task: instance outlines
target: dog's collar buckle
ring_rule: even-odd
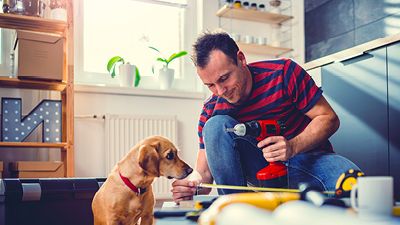
[[[146,192],[146,188],[138,188],[139,192],[138,190],[138,195],[142,194]]]

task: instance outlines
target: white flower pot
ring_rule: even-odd
[[[171,89],[174,78],[174,70],[172,69],[167,68],[163,67],[163,68],[159,70],[159,75],[160,89],[165,90]]]
[[[124,64],[121,64],[119,67],[119,80],[120,86],[127,87],[132,87],[134,86],[135,74],[136,69],[135,66],[128,63]]]

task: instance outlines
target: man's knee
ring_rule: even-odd
[[[210,136],[208,135],[219,137],[217,136],[226,133],[226,128],[235,126],[237,122],[237,121],[231,117],[226,115],[217,115],[208,119],[204,126],[203,131],[203,137]]]

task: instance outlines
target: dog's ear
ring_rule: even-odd
[[[152,143],[151,144],[152,147],[155,148],[155,149],[158,153],[161,149],[161,142],[158,140],[157,140]]]
[[[150,176],[158,177],[160,176],[159,169],[159,157],[157,151],[153,146],[149,145],[141,145],[139,149],[139,164],[146,173]]]

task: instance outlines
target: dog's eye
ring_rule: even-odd
[[[173,152],[169,152],[166,157],[168,160],[172,160],[174,157],[174,153]]]

